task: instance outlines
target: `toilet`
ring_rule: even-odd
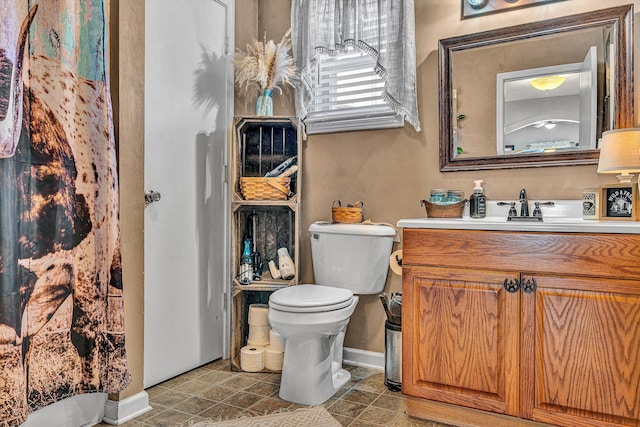
[[[351,374],[342,368],[343,342],[348,322],[358,302],[358,295],[379,294],[385,285],[395,231],[394,227],[383,225],[346,224],[333,224],[317,222],[309,226],[314,273],[316,283],[292,286],[275,291],[270,297],[268,317],[271,327],[286,340],[279,397],[285,401],[306,405],[317,405],[326,401],[350,380]]]

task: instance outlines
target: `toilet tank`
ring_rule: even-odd
[[[350,289],[355,294],[377,294],[383,291],[386,280],[393,241],[396,232],[394,227],[383,225],[343,224],[318,223],[311,224],[309,228],[315,283],[321,285]]]

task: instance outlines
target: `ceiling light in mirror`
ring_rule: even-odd
[[[538,90],[542,91],[546,91],[555,89],[559,87],[563,84],[566,79],[567,78],[559,75],[551,75],[547,76],[543,76],[535,78],[530,81],[531,86]]]

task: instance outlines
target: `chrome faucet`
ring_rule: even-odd
[[[540,218],[541,220],[542,216],[542,213],[541,206],[555,206],[555,202],[535,202],[534,205],[534,209],[532,213],[532,217]]]
[[[534,202],[534,210],[530,217],[529,210],[529,201],[524,187],[520,192],[519,197],[519,201],[521,205],[520,215],[518,216],[516,208],[516,201],[508,202],[498,202],[497,206],[508,206],[510,207],[507,218],[507,221],[535,221],[542,222],[543,218],[541,206],[555,206],[554,202]]]
[[[526,192],[527,191],[523,188],[520,192],[519,196],[519,200],[521,204],[520,216],[523,217],[528,217],[529,215],[529,207],[528,200]]]

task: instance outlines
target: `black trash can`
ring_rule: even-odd
[[[400,391],[402,379],[402,344],[401,321],[402,297],[401,293],[394,293],[389,300],[384,292],[380,297],[387,316],[385,323],[385,384],[390,391]]]

